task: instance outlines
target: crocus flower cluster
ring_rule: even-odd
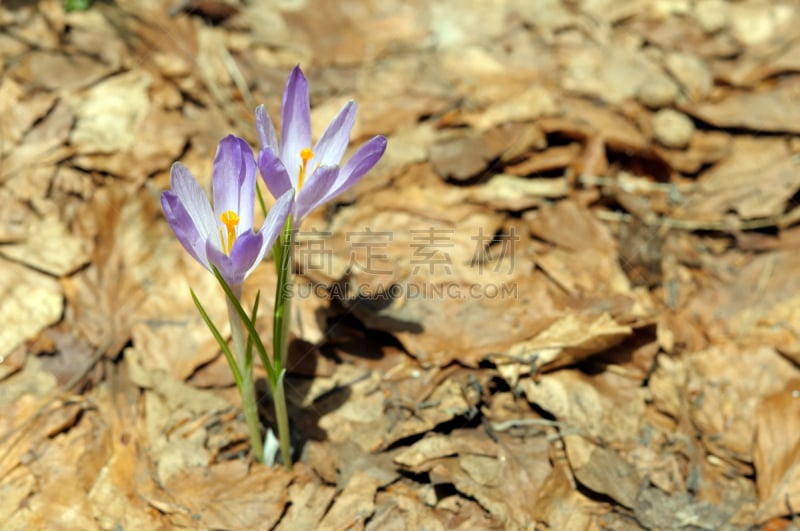
[[[280,143],[274,126],[262,105],[256,109],[256,126],[261,146],[257,160],[247,142],[233,135],[223,138],[218,147],[212,169],[212,206],[201,186],[184,165],[176,161],[171,170],[171,190],[162,193],[161,202],[167,220],[181,244],[194,259],[216,274],[228,297],[229,316],[235,357],[193,293],[198,309],[225,353],[239,389],[256,459],[272,462],[267,450],[261,455],[260,427],[252,377],[252,347],[256,347],[268,373],[275,404],[282,457],[285,465],[289,466],[290,450],[283,380],[288,330],[289,301],[286,286],[291,280],[291,248],[294,231],[309,212],[349,189],[375,165],[386,149],[386,138],[378,135],[365,143],[341,166],[341,161],[347,148],[357,109],[354,101],[347,103],[312,146],[308,83],[299,67],[295,67],[288,78],[282,98]],[[279,273],[275,301],[272,360],[267,354],[251,320],[240,304],[243,281],[259,264],[271,248]],[[257,169],[275,200],[260,229],[254,229],[254,210]],[[250,339],[245,343],[243,328],[247,330]],[[258,311],[256,305],[250,315],[254,317]]]
[[[256,110],[256,126],[261,144],[257,165],[261,176],[276,201],[259,231],[253,232],[253,216],[256,166],[251,148],[243,139],[230,135],[224,138],[218,146],[212,171],[213,211],[201,187],[185,166],[178,162],[173,165],[171,173],[171,190],[163,193],[161,201],[167,220],[181,243],[194,258],[208,269],[213,264],[231,286],[239,286],[262,259],[279,235],[288,214],[292,214],[293,223],[296,229],[308,213],[349,189],[375,165],[386,149],[386,137],[375,136],[358,149],[344,165],[340,167],[341,160],[347,148],[357,109],[355,101],[346,103],[312,148],[308,83],[299,66],[292,70],[283,93],[281,114],[282,132],[279,146],[275,129],[262,104]]]

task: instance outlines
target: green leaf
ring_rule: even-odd
[[[64,4],[66,11],[83,11],[88,10],[91,5],[91,0],[65,0]]]
[[[288,287],[291,279],[293,266],[291,258],[292,234],[292,220],[290,215],[287,219],[280,241],[281,246],[275,263],[278,277],[277,281],[273,319],[273,367],[279,374],[283,367],[288,347],[288,342],[290,315],[290,296],[288,292]]]
[[[275,381],[276,373],[270,361],[263,343],[254,326],[254,322],[249,317],[242,306],[240,302],[227,283],[223,278],[216,267],[212,264],[211,268],[221,286],[230,300],[252,339],[267,372],[271,383]]]
[[[190,293],[195,305],[209,329],[217,341],[228,362],[231,369],[238,389],[241,391],[242,385],[242,376],[240,370],[230,349],[217,328],[211,320],[201,303],[192,289],[190,287]]]

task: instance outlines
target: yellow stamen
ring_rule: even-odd
[[[314,155],[312,150],[308,148],[305,148],[300,151],[300,156],[302,160],[299,173],[298,180],[298,191],[302,188],[306,172],[308,162],[312,159]]]
[[[227,229],[227,246],[222,227],[220,230],[220,238],[223,251],[226,255],[230,255],[230,253],[236,238],[235,227],[238,225],[239,219],[238,215],[234,211],[230,210],[221,214],[220,219]]]

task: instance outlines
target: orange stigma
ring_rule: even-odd
[[[302,161],[300,168],[298,179],[298,191],[302,188],[304,181],[306,173],[307,167],[308,162],[312,159],[314,155],[312,150],[308,148],[303,148],[305,149],[301,149],[300,154]]]
[[[236,234],[235,229],[239,221],[238,215],[233,210],[229,210],[221,214],[220,219],[227,229],[227,245],[226,243],[226,239],[222,228],[220,228],[220,238],[223,252],[229,256],[236,238]]]

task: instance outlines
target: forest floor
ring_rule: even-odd
[[[800,35],[800,5],[794,0],[346,0],[183,0],[96,1],[86,10],[67,13],[59,0],[7,0],[0,5],[0,478],[0,521],[3,529],[555,529],[791,529],[800,506]],[[217,142],[229,133],[258,144],[252,111],[261,102],[277,118],[285,79],[297,63],[310,79],[313,132],[317,135],[349,98],[360,105],[352,147],[379,133],[388,136],[386,156],[356,187],[305,220],[298,238],[288,390],[296,461],[290,470],[254,463],[233,377],[188,294],[191,286],[217,323],[225,322],[225,301],[213,277],[184,252],[164,219],[158,196],[169,187],[169,167],[179,159],[207,186]],[[266,263],[246,281],[246,298],[262,293],[259,329],[270,339],[275,269]],[[264,427],[275,422],[262,368],[256,374]]]

